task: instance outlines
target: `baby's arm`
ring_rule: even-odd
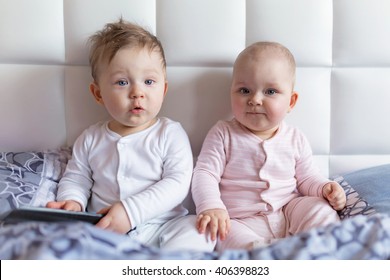
[[[64,173],[59,183],[55,201],[48,202],[46,205],[47,208],[63,209],[73,211],[85,211],[86,205],[90,195],[90,190],[92,186],[91,169],[86,167],[89,166],[88,159],[89,158],[85,143],[88,135],[84,131],[76,140],[73,146],[72,153],[72,157],[68,162]]]
[[[230,230],[230,218],[225,205],[221,198],[221,194],[219,184],[227,162],[226,155],[226,149],[224,140],[229,134],[226,126],[224,122],[218,122],[208,133],[205,139],[193,173],[191,190],[193,199],[196,206],[196,211],[198,215],[196,226],[200,233],[205,233],[208,228],[213,241],[218,237],[223,241]]]
[[[342,187],[336,182],[330,182],[323,186],[322,192],[323,196],[336,211],[341,210],[345,207],[346,203],[346,196],[344,191]]]
[[[121,202],[118,202],[109,207],[104,208],[97,212],[99,214],[104,214],[104,217],[100,219],[100,220],[96,225],[97,227],[114,231],[123,234],[127,233],[132,227],[129,218],[125,209]]]
[[[301,133],[299,137],[300,147],[300,157],[296,164],[296,175],[298,186],[298,190],[302,195],[309,196],[316,196],[321,197],[321,195],[327,200],[334,210],[338,211],[344,208],[346,203],[346,198],[345,193],[343,189],[339,184],[335,182],[331,182],[321,174],[318,168],[313,161],[312,151],[309,143],[306,137]]]
[[[46,206],[47,208],[62,209],[72,211],[82,211],[82,207],[81,207],[80,203],[77,202],[72,200],[66,200],[64,201],[52,201],[47,203]]]
[[[226,236],[230,230],[230,218],[226,210],[222,209],[210,209],[202,212],[198,215],[197,220],[197,228],[200,233],[205,233],[208,226],[209,228],[212,241],[216,240],[218,233],[220,240],[225,240]]]

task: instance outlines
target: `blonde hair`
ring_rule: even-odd
[[[166,69],[166,61],[163,47],[158,38],[148,31],[140,26],[129,22],[125,22],[121,17],[118,22],[110,23],[106,24],[103,29],[97,32],[90,37],[88,41],[90,48],[89,61],[91,68],[91,73],[94,80],[97,81],[98,75],[98,69],[99,63],[110,63],[113,58],[119,50],[125,47],[131,47],[142,48],[146,47],[149,48],[150,52],[155,51],[159,52],[161,56],[161,63],[165,73]]]

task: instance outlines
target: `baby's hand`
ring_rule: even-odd
[[[210,230],[211,240],[216,240],[218,232],[220,240],[225,240],[226,236],[230,230],[230,218],[226,210],[222,209],[212,209],[201,212],[198,216],[197,219],[197,228],[200,233],[205,233],[208,226]]]
[[[78,202],[71,200],[67,200],[63,201],[52,201],[47,203],[46,206],[47,208],[62,209],[70,211],[82,211],[82,207],[81,206]]]
[[[322,193],[323,193],[323,197],[328,200],[329,203],[336,211],[341,210],[345,207],[346,203],[346,197],[345,193],[343,189],[338,183],[334,182],[331,182],[326,184],[323,188]]]
[[[124,234],[128,232],[131,228],[131,223],[124,207],[121,202],[117,202],[110,207],[104,208],[97,212],[99,214],[105,214],[96,225],[97,227],[114,231],[118,233]]]

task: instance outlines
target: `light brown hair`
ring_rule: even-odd
[[[91,68],[91,73],[93,78],[97,83],[99,66],[100,63],[110,63],[113,58],[119,50],[125,47],[130,47],[141,48],[148,47],[150,52],[155,51],[160,52],[162,65],[165,74],[166,68],[166,61],[163,47],[159,39],[150,32],[138,25],[125,21],[121,18],[116,22],[106,24],[103,29],[97,32],[90,37],[88,41],[90,48],[89,61]]]

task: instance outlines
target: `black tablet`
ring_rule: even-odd
[[[81,221],[87,222],[95,225],[104,215],[94,213],[86,212],[80,212],[49,208],[39,207],[21,207],[11,211],[4,219],[3,222],[5,224],[13,224],[23,222],[31,221],[52,222],[58,222]]]

